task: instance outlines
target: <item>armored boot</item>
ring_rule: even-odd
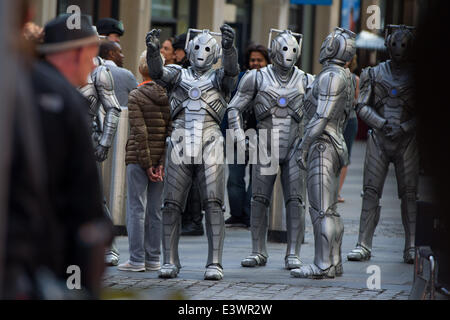
[[[267,200],[258,197],[253,199],[251,203],[251,221],[252,249],[252,254],[240,262],[243,267],[249,267],[262,266],[266,265],[267,261],[268,255],[266,247],[266,242],[268,227],[268,215],[269,205]]]
[[[331,212],[319,212],[310,206],[310,213],[314,231],[315,247],[315,253],[314,264],[307,265],[303,265],[296,269],[291,270],[291,275],[298,278],[309,278],[313,279],[334,278],[336,273],[332,260],[333,254],[333,248],[337,245],[336,241],[337,235],[335,223],[335,218]]]
[[[181,209],[176,205],[169,203],[164,205],[162,210],[163,232],[162,246],[163,248],[163,265],[159,272],[159,278],[176,278],[181,267],[178,252],[178,246],[180,234],[181,218]]]
[[[304,207],[300,200],[292,200],[287,203],[286,208],[287,222],[286,220],[287,232],[287,247],[285,259],[285,268],[288,270],[298,268],[303,264],[299,258],[300,254],[300,249],[302,241],[304,237],[305,227],[305,218]]]
[[[362,209],[360,221],[359,239],[355,249],[348,253],[346,258],[350,261],[365,261],[371,259],[371,253],[373,236],[380,217],[380,212],[381,208],[379,205],[379,197],[376,191],[368,187],[364,192]]]
[[[225,231],[224,218],[224,211],[218,202],[208,202],[205,207],[206,219],[205,218],[206,226],[206,230],[208,241],[208,257],[204,279],[207,280],[221,280],[223,277],[223,273],[222,260]]]

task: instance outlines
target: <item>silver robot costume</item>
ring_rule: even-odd
[[[351,111],[354,94],[354,88],[350,71],[343,66],[355,55],[355,34],[347,29],[336,28],[322,43],[319,60],[323,67],[306,95],[305,107],[308,117],[312,117],[305,129],[305,134],[300,146],[300,156],[297,160],[303,168],[307,169],[307,183],[310,214],[314,232],[315,248],[314,264],[305,265],[291,271],[291,276],[303,278],[331,278],[342,275],[341,247],[344,228],[340,215],[336,212],[338,194],[339,176],[342,167],[348,164],[348,153],[343,134],[345,126]]]
[[[91,127],[92,140],[95,152],[95,156],[99,167],[101,162],[106,160],[116,132],[121,111],[119,103],[114,92],[114,81],[111,73],[100,57],[95,57],[95,63],[97,66],[94,70],[88,77],[87,84],[79,89],[83,96],[87,98],[89,102],[89,112]],[[117,265],[119,261],[119,252],[114,242],[112,246],[106,254],[105,261],[107,265]],[[104,199],[104,211],[107,216],[112,219],[109,210],[106,205],[106,201]],[[101,107],[106,114],[102,120]]]
[[[413,27],[388,25],[386,31],[385,43],[388,49],[391,59],[372,68],[365,68],[361,75],[360,93],[357,105],[357,113],[372,129],[369,133],[364,166],[363,199],[360,221],[359,238],[355,249],[347,255],[348,260],[355,261],[362,261],[370,259],[371,255],[373,235],[380,216],[380,208],[379,204],[389,164],[394,163],[398,187],[398,195],[401,200],[401,214],[405,233],[404,262],[414,264],[414,251],[417,189],[419,172],[419,157],[415,131],[416,123],[413,108],[413,97],[412,66],[410,58],[414,36],[412,31]]]
[[[189,189],[194,179],[198,182],[202,201],[205,209],[205,220],[209,249],[204,279],[209,280],[221,280],[223,276],[222,258],[224,237],[224,164],[219,158],[223,153],[224,144],[219,125],[225,113],[230,94],[236,87],[239,69],[236,49],[233,44],[235,35],[233,29],[227,25],[223,25],[220,33],[213,33],[206,30],[189,29],[186,50],[191,67],[184,69],[175,65],[163,66],[159,50],[159,30],[152,30],[147,35],[147,60],[151,78],[168,90],[173,128],[172,135],[168,140],[163,197],[163,265],[159,273],[160,278],[175,278],[181,267],[178,254],[178,247],[180,232],[181,215],[185,208]],[[221,55],[223,67],[215,70],[212,68]],[[222,36],[222,49],[213,36]],[[202,33],[189,41],[190,32]],[[193,140],[194,149],[182,147],[187,143],[191,144]],[[205,154],[213,161],[202,161]],[[182,142],[187,139],[191,142]]]
[[[269,39],[270,53],[272,64],[259,70],[249,70],[241,79],[238,90],[228,108],[229,127],[236,130],[237,141],[239,148],[244,148],[245,136],[242,130],[242,123],[241,114],[249,107],[253,107],[258,122],[257,127],[259,138],[263,129],[267,130],[267,141],[260,141],[259,148],[265,148],[268,155],[272,144],[279,143],[279,154],[269,156],[276,157],[281,169],[281,178],[286,209],[287,240],[287,248],[285,258],[285,268],[290,269],[297,268],[302,264],[299,258],[301,242],[303,238],[305,226],[304,208],[306,199],[305,176],[296,161],[296,151],[303,132],[303,115],[302,108],[306,87],[313,81],[313,77],[294,66],[301,53],[301,34],[295,34],[288,30],[283,31],[271,29],[270,39],[273,31],[280,33],[273,40]],[[277,174],[264,174],[263,169],[269,167],[259,161],[253,166],[252,187],[251,218],[252,254],[241,261],[241,265],[247,267],[264,266],[268,258],[266,243],[268,225],[269,207],[275,181]],[[272,133],[279,129],[279,141],[272,141]],[[295,37],[299,36],[300,44]]]

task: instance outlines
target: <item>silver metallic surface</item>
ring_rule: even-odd
[[[281,179],[286,210],[287,244],[285,263],[287,270],[297,267],[302,263],[299,259],[301,242],[303,238],[305,226],[304,209],[306,192],[304,172],[300,169],[296,161],[296,149],[303,134],[302,125],[303,113],[302,109],[303,97],[306,87],[313,81],[313,77],[294,66],[300,55],[300,45],[288,29],[281,33],[271,41],[271,49],[270,53],[273,64],[259,70],[247,71],[240,82],[238,90],[228,108],[229,129],[237,129],[236,134],[238,146],[243,149],[245,138],[243,131],[241,114],[249,107],[254,108],[255,115],[258,122],[257,128],[260,139],[259,147],[267,151],[272,150],[272,143],[277,143],[279,147],[279,154],[268,155],[277,160],[281,169]],[[257,164],[253,165],[251,215],[252,254],[241,261],[241,265],[247,267],[262,266],[266,264],[268,256],[266,246],[269,206],[277,173],[265,174],[263,170],[268,169],[269,165],[263,165],[260,160]],[[262,129],[267,130],[268,141],[261,138]],[[272,137],[272,133],[278,130],[279,136],[278,141]]]
[[[159,274],[163,279],[176,277],[181,267],[178,254],[178,245],[180,232],[181,214],[185,209],[189,189],[195,178],[198,183],[201,197],[205,211],[205,222],[208,241],[208,255],[205,276],[205,280],[219,280],[223,278],[222,258],[224,237],[224,166],[222,159],[223,155],[223,139],[219,125],[225,113],[228,98],[236,86],[239,69],[236,50],[233,45],[234,31],[228,25],[221,26],[223,52],[222,57],[223,67],[215,70],[211,67],[220,56],[220,47],[207,30],[189,42],[187,54],[191,61],[192,66],[186,69],[172,65],[163,67],[159,52],[159,32],[153,29],[147,36],[147,61],[151,78],[168,90],[173,129],[172,135],[167,141],[165,180],[163,195],[163,257],[164,263]]]
[[[344,64],[353,57],[355,50],[354,42],[355,38],[354,33],[337,27],[332,34],[327,37],[322,46],[326,53],[321,53],[322,70],[317,76],[306,94],[305,109],[311,119],[305,128],[306,132],[299,147],[299,164],[307,170],[307,183],[310,214],[314,232],[315,250],[314,264],[305,265],[291,271],[291,276],[303,278],[331,278],[342,275],[341,247],[344,228],[341,217],[336,211],[338,194],[339,178],[341,168],[348,164],[348,153],[343,134],[344,129],[351,112],[354,93],[351,74],[348,69],[344,68]],[[331,54],[327,48],[331,41],[339,41],[339,45],[331,45],[340,48]]]
[[[401,212],[405,233],[404,262],[409,263],[414,263],[414,251],[417,191],[419,168],[419,157],[415,131],[416,121],[413,111],[413,98],[412,65],[409,59],[414,36],[410,27],[402,26],[388,26],[388,29],[394,29],[392,34],[387,33],[386,42],[391,59],[372,68],[364,69],[361,75],[360,94],[356,108],[359,116],[372,128],[368,140],[364,168],[364,191],[357,248],[350,252],[347,256],[349,260],[358,261],[370,259],[374,232],[380,217],[380,208],[379,204],[389,164],[394,164],[398,186],[398,195],[401,200]],[[366,254],[359,253],[358,246],[366,249]]]
[[[90,104],[89,114],[91,118],[92,132],[92,137],[97,161],[102,162],[107,159],[108,151],[112,144],[119,120],[121,109],[114,92],[114,81],[111,73],[100,57],[96,57],[97,68],[88,76],[87,84],[80,89],[80,92],[89,100]],[[100,118],[100,109],[103,108],[105,115],[102,122]]]

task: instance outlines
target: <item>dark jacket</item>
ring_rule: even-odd
[[[142,85],[130,93],[128,103],[130,130],[130,135],[126,149],[126,164],[138,164],[144,169],[164,164],[166,147],[166,139],[171,133],[170,109],[167,95],[165,90],[154,82],[150,82]]]
[[[40,278],[39,270],[47,269],[64,284],[67,278],[67,268],[73,264],[81,268],[81,286],[89,289],[90,264],[92,251],[86,250],[89,245],[82,245],[80,231],[83,226],[96,224],[105,226],[101,235],[111,239],[112,233],[112,226],[103,213],[101,187],[88,128],[88,102],[65,78],[57,69],[45,62],[38,62],[33,67],[31,77],[33,92],[31,99],[34,103],[42,143],[44,167],[36,162],[31,169],[45,172],[38,195],[31,193],[33,187],[26,176],[27,167],[20,166],[27,154],[22,151],[20,140],[25,142],[25,149],[34,147],[26,144],[31,142],[19,137],[15,143],[14,151],[16,162],[12,170],[8,230],[7,270],[13,270],[17,272],[16,276],[20,278],[25,272],[32,281]],[[31,196],[46,202],[42,211],[31,205]],[[18,126],[28,125],[22,119],[19,113]],[[10,288],[14,289],[18,281],[11,279]]]

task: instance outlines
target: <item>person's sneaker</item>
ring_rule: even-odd
[[[230,216],[229,218],[225,220],[225,224],[234,227],[249,227],[249,224],[246,223],[242,220],[241,219],[234,216]]]
[[[129,261],[119,265],[117,268],[122,271],[142,272],[144,272],[146,269],[147,268],[143,265],[135,265],[133,264]]]
[[[182,229],[181,235],[186,236],[203,236],[204,234],[203,224],[200,224],[198,225],[194,223],[190,223],[190,224],[184,226]]]
[[[160,262],[146,262],[145,265],[145,269],[148,271],[159,271],[161,269],[161,265]]]

